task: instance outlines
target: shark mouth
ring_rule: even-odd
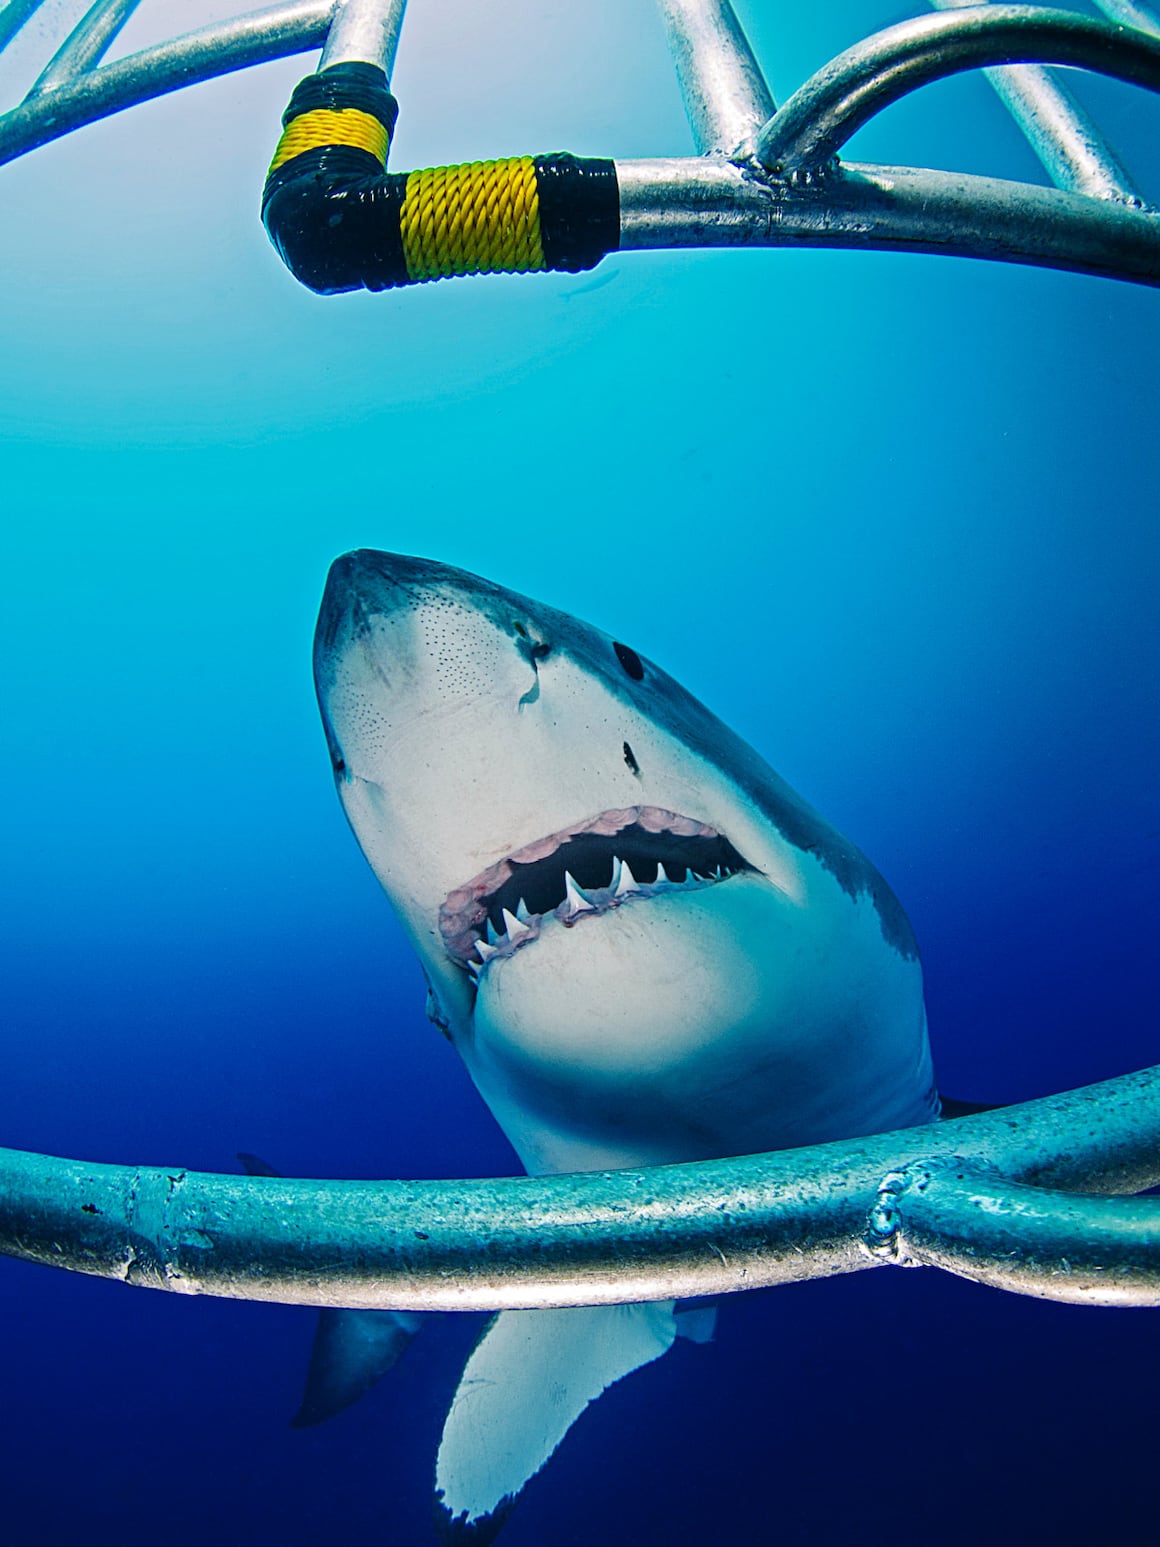
[[[439,928],[449,956],[478,979],[494,958],[508,956],[538,937],[544,922],[551,917],[568,926],[631,901],[673,891],[701,889],[754,869],[724,836],[704,823],[658,807],[643,806],[609,811],[521,848],[450,893],[440,909]]]

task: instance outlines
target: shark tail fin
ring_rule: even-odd
[[[489,1326],[468,1360],[444,1427],[436,1468],[436,1514],[442,1540],[448,1544],[471,1543],[479,1547],[492,1541],[527,1481],[541,1469],[584,1409],[615,1381],[666,1353],[676,1334],[673,1302],[554,1310],[503,1311]]]

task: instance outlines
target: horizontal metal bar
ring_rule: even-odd
[[[1016,5],[987,5],[922,16],[884,30],[833,59],[790,97],[757,138],[756,156],[761,165],[784,176],[825,168],[856,130],[889,105],[922,85],[966,70],[999,64],[1032,63],[1078,66],[1153,90],[1160,90],[1160,40],[1071,12]]]
[[[330,28],[319,65],[319,71],[341,63],[364,62],[375,64],[383,69],[389,80],[393,69],[407,0],[342,0]]]
[[[1155,215],[1100,201],[1002,181],[905,168],[849,164],[840,172],[804,180],[800,187],[740,170],[724,159],[709,157],[617,162],[622,211],[621,242],[623,249],[730,246],[808,246],[916,251],[1032,264],[1160,285],[1160,225]],[[335,0],[298,0],[192,33],[103,67],[0,118],[0,163],[125,107],[218,75],[323,44],[334,13]]]
[[[140,103],[231,72],[323,45],[337,0],[292,0],[286,3],[206,27],[115,61],[19,106],[0,118],[0,165],[90,123]]]
[[[141,0],[96,0],[54,56],[33,86],[29,96],[63,85],[97,66],[139,4]]]
[[[659,0],[688,120],[699,153],[751,154],[756,134],[775,111],[774,99],[729,0]]]
[[[1160,215],[1041,187],[939,171],[850,163],[809,186],[768,183],[720,159],[680,159],[616,162],[621,200],[621,248],[634,249],[735,246],[899,250],[1023,263],[1160,286]]]
[[[616,1303],[731,1292],[856,1270],[886,1262],[875,1214],[888,1175],[951,1157],[1029,1184],[1086,1191],[1135,1192],[1160,1181],[1160,1073],[1160,1066],[1077,1091],[969,1118],[794,1151],[643,1170],[478,1181],[357,1183],[211,1175],[168,1169],[97,1165],[0,1150],[0,1252],[27,1260],[175,1292],[319,1305],[399,1309],[491,1309]]]
[[[1089,1305],[1143,1307],[1160,1305],[1160,1199],[1095,1198],[1012,1183],[991,1172],[951,1162],[913,1166],[884,1180],[867,1238],[892,1261],[903,1266],[934,1266],[991,1286],[1036,1297]]]
[[[9,0],[0,11],[0,53],[44,2],[43,0]]]
[[[986,68],[984,74],[1057,187],[1093,197],[1113,198],[1142,207],[1144,200],[1117,156],[1067,89],[1041,66],[1024,64]],[[936,10],[950,10],[962,7],[963,0],[930,0]]]

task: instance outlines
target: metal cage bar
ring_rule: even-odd
[[[660,8],[696,148],[701,154],[750,155],[756,134],[775,112],[774,99],[729,0],[660,0]]]
[[[180,89],[325,44],[337,0],[290,0],[283,4],[202,28],[104,65],[54,89],[51,95],[33,94],[0,119],[0,165],[100,119]]]
[[[96,0],[39,77],[32,89],[32,95],[64,85],[97,66],[139,5],[141,0]]]
[[[368,1184],[199,1175],[183,1171],[96,1165],[0,1151],[0,1252],[152,1288],[311,1304],[416,1309],[591,1304],[727,1292],[879,1265],[929,1263],[1025,1293],[1098,1304],[1160,1304],[1160,1201],[1078,1197],[1077,1193],[1130,1193],[1160,1183],[1160,1066],[1104,1084],[970,1119],[802,1150],[651,1170],[481,1182]],[[837,153],[860,125],[911,89],[958,70],[1022,62],[1075,64],[1160,91],[1160,37],[1063,12],[1002,5],[950,10],[890,28],[838,57],[776,110],[729,0],[660,0],[700,157],[617,162],[621,247],[814,246],[911,250],[1032,263],[1160,285],[1160,214],[1131,206],[1132,188],[1100,140],[1077,143],[1084,126],[1071,110],[1036,129],[1065,191],[905,167],[837,163]],[[393,64],[405,0],[292,0],[100,65],[132,0],[100,0],[73,33],[23,103],[0,120],[0,162],[144,100],[268,60],[323,46],[323,64]],[[12,0],[0,14],[0,46],[32,16],[39,0]],[[1127,0],[1108,0],[1101,7],[1117,20],[1156,25],[1150,10]],[[1029,103],[1048,101],[1034,76]]]
[[[1153,8],[1134,0],[1094,0],[1095,6],[1112,20],[1121,24],[1141,30],[1160,33],[1160,17]]]
[[[10,0],[0,11],[0,51],[2,51],[44,2],[44,0]]]
[[[1117,156],[1068,90],[1040,66],[1024,64],[985,68],[983,73],[1017,124],[1056,186],[1068,191],[1104,198],[1114,198],[1141,207],[1144,200]],[[936,10],[961,9],[967,0],[930,0]]]
[[[882,1265],[928,1262],[1030,1294],[1095,1304],[1160,1304],[1160,1199],[1124,1205],[1073,1196],[1074,1192],[1130,1193],[1160,1182],[1160,1071],[1159,1067],[1069,1093],[968,1118],[799,1150],[642,1170],[480,1181],[352,1183],[198,1174],[172,1169],[95,1165],[0,1150],[0,1251],[36,1262],[180,1293],[360,1308],[486,1310],[618,1303],[733,1292]],[[1011,1265],[1010,1250],[1035,1194],[1033,1248]],[[991,1206],[955,1179],[968,1172],[986,1176]]]
[[[1093,141],[1100,192],[1124,196],[1093,199],[1090,176],[1082,194],[906,167],[835,165],[835,154],[859,125],[902,94],[946,73],[1010,61],[1070,63],[1160,90],[1160,39],[1072,13],[995,4],[926,16],[874,36],[818,72],[759,131],[752,160],[744,143],[731,160],[716,152],[692,160],[618,161],[621,248],[718,245],[811,246],[919,251],[1054,267],[1149,284],[1160,284],[1160,217],[1153,207],[1137,208],[1125,173],[1122,181]],[[329,0],[295,0],[191,33],[99,67],[26,101],[0,119],[0,164],[115,111],[197,82],[327,43],[335,19],[332,55],[393,50],[403,9],[397,0],[370,0],[367,14]],[[728,0],[661,0],[697,140],[707,146],[747,134],[770,99]],[[357,26],[378,28],[378,42],[352,42]],[[9,0],[26,15],[28,0]]]
[[[320,71],[342,63],[363,62],[378,65],[389,79],[392,72],[407,0],[342,0],[335,13],[319,63]]]
[[[1027,63],[1072,65],[1160,92],[1160,40],[1139,32],[1129,33],[1071,12],[1016,5],[987,5],[953,9],[897,24],[837,57],[794,94],[759,134],[755,157],[768,170],[787,173],[816,171],[832,162],[849,138],[875,115],[920,86],[968,70],[1000,64]]]

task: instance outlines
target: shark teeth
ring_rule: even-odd
[[[523,937],[530,933],[529,925],[520,919],[518,915],[513,915],[507,908],[502,909],[502,915],[506,928],[507,939],[513,944]],[[527,911],[525,905],[525,916]]]
[[[563,909],[563,916],[565,920],[572,918],[582,913],[595,911],[594,906],[587,895],[579,888],[571,874],[566,871],[564,877],[566,893]]]
[[[606,811],[518,848],[448,893],[439,910],[439,930],[451,961],[472,972],[477,982],[496,958],[505,959],[537,937],[548,919],[568,927],[639,899],[704,888],[755,869],[722,833],[701,821],[662,808],[643,806]]]
[[[612,888],[614,898],[619,900],[640,890],[638,884],[628,863],[614,858],[614,864]]]
[[[588,916],[596,917],[635,899],[646,899],[673,892],[703,889],[729,877],[733,873],[718,866],[715,873],[700,874],[688,866],[675,866],[671,876],[662,863],[658,863],[655,880],[639,882],[627,861],[613,856],[610,882],[607,886],[582,888],[569,871],[564,874],[565,899],[548,913],[532,914],[523,898],[518,901],[515,914],[506,906],[499,910],[504,932],[499,931],[490,915],[486,922],[486,939],[481,935],[474,938],[466,964],[476,985],[480,983],[494,960],[506,960],[518,949],[538,937],[545,922],[554,919],[569,927]]]
[[[478,937],[474,940],[472,948],[479,960],[468,958],[466,964],[477,984],[494,959],[507,958],[522,945],[538,937],[543,916],[532,915],[521,899],[515,914],[505,907],[500,911],[505,932],[499,933],[491,919],[486,922],[487,938]]]

